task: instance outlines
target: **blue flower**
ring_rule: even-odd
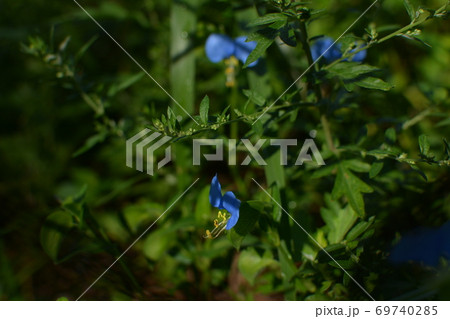
[[[221,186],[216,173],[211,182],[209,197],[210,202],[212,206],[218,208],[221,210],[225,210],[230,213],[231,217],[226,217],[224,213],[219,212],[218,218],[214,222],[215,228],[211,232],[207,230],[206,233],[206,237],[211,238],[217,237],[224,229],[229,230],[235,226],[239,218],[240,200],[236,198],[233,192],[228,191],[222,197]]]
[[[392,263],[402,263],[411,261],[434,267],[438,265],[440,257],[445,257],[450,260],[450,221],[437,229],[431,229],[423,228],[417,229],[406,235],[398,242],[392,250],[389,258]]]
[[[315,41],[311,48],[311,54],[314,61],[316,60],[323,54],[323,58],[329,63],[334,61],[342,57],[341,48],[339,42],[333,45],[334,41],[331,37],[324,37]],[[358,62],[362,62],[366,58],[367,52],[366,50],[362,50],[351,57],[351,61]],[[349,52],[353,52],[357,49],[353,49]]]
[[[342,55],[338,44],[333,45],[334,41],[332,38],[328,37],[323,37],[314,42],[313,46],[311,48],[311,52],[313,60],[316,61],[323,53],[323,57],[327,62],[331,62],[340,58]]]
[[[234,56],[241,61],[245,63],[247,59],[251,52],[255,49],[257,45],[255,41],[246,42],[247,37],[243,36],[237,38],[233,40],[229,37],[225,35],[219,34],[211,34],[208,38],[205,45],[205,51],[208,58],[211,62],[216,63]],[[254,61],[248,67],[252,67],[256,65],[259,61]]]
[[[363,50],[358,52],[352,56],[351,61],[357,62],[361,62],[366,58],[367,54],[367,50]],[[350,51],[351,53],[355,51],[357,49],[354,49]],[[358,48],[359,50],[359,47]]]

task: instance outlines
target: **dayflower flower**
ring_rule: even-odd
[[[209,197],[210,202],[212,206],[220,209],[218,210],[226,210],[230,215],[229,217],[225,212],[219,211],[218,218],[214,220],[214,224],[215,228],[211,231],[207,230],[205,238],[214,238],[218,236],[224,229],[229,230],[235,226],[239,218],[240,200],[235,197],[234,192],[228,191],[222,197],[221,186],[216,173],[211,182]]]
[[[334,41],[331,37],[324,37],[315,41],[311,48],[311,54],[314,61],[317,60],[325,51],[325,53],[322,57],[329,63],[334,61],[342,57],[341,47],[339,43],[333,45]],[[362,62],[365,58],[367,54],[367,50],[363,50],[352,56],[351,61],[358,62]],[[356,50],[354,49],[349,51],[352,52]]]
[[[432,229],[422,228],[416,229],[403,237],[393,248],[390,255],[389,260],[394,263],[402,263],[411,261],[434,267],[439,264],[439,260],[442,256],[450,260],[450,221],[449,221],[437,229]]]
[[[256,47],[257,43],[254,41],[246,42],[247,37],[243,36],[238,37],[234,40],[226,35],[220,34],[211,34],[208,38],[205,45],[205,51],[208,58],[211,62],[216,63],[229,58],[234,57],[241,61],[245,63],[247,59],[250,54]],[[250,63],[249,67],[253,67],[259,62],[257,61]]]
[[[328,37],[324,37],[315,41],[313,45],[311,47],[311,54],[314,61],[316,61],[324,52],[326,53],[322,56],[327,62],[331,62],[335,60],[340,58],[342,55],[338,46],[338,44],[332,45],[334,41],[332,38]],[[326,50],[329,48],[328,52]]]

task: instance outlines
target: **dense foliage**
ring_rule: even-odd
[[[180,1],[78,1],[109,34],[115,42],[73,1],[29,1],[5,0],[0,4],[1,106],[0,130],[2,226],[0,233],[0,300],[34,300],[77,299],[115,260],[119,260],[81,299],[98,300],[409,300],[431,299],[450,300],[449,168],[450,164],[450,45],[447,0],[324,1],[300,2],[285,0],[235,1],[192,0]],[[151,176],[126,166],[126,140],[146,128],[171,138],[172,161]],[[208,161],[202,157],[201,165],[193,165],[193,139],[223,139],[225,147],[224,161]],[[252,145],[267,139],[258,151],[267,165],[260,165],[253,156],[247,165],[230,165],[228,143],[237,140],[236,163],[241,164],[249,153],[242,139],[248,139]],[[326,165],[318,165],[317,157],[295,166],[305,140],[313,141]],[[280,146],[269,145],[271,139],[297,139],[297,145],[287,147],[286,165],[282,165]],[[213,206],[210,197],[211,182],[216,173],[224,191],[216,186]],[[226,191],[230,191],[239,203],[229,208]],[[235,222],[238,210],[237,224],[226,224],[229,212]],[[215,41],[204,53],[208,37]],[[211,233],[215,223],[225,229]],[[165,156],[163,147],[156,152],[158,158]],[[204,152],[214,153],[214,147],[204,147]]]

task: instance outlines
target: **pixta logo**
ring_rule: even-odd
[[[240,140],[248,154],[242,162],[238,163],[236,155],[237,145],[237,141],[234,139],[228,139],[228,165],[232,166],[237,165],[246,166],[250,164],[252,157],[259,165],[264,166],[268,164],[266,162],[259,152],[262,146],[269,144],[268,145],[280,148],[280,165],[284,166],[288,165],[288,147],[294,147],[298,145],[298,139],[259,139],[253,144],[249,139],[242,139]],[[207,161],[224,161],[224,141],[221,139],[193,139],[193,165],[200,165],[201,159],[201,146],[215,146],[215,154],[202,154]],[[312,155],[319,166],[326,165],[314,141],[317,132],[314,130],[310,132],[310,138],[305,140],[298,154],[295,164],[296,166],[303,165],[304,162],[313,162]]]
[[[144,171],[144,157],[146,160],[147,169],[146,170],[147,174],[152,175],[154,174],[154,152],[172,139],[171,137],[165,136],[158,138],[163,134],[155,132],[149,135],[152,131],[149,129],[144,129],[126,141],[126,166],[133,168],[133,159],[135,158],[135,169],[142,172]],[[161,168],[171,161],[171,149],[170,145],[165,150],[165,157],[157,163],[157,169]]]
[[[133,159],[135,159],[135,168],[143,173],[144,169],[144,157],[146,160],[147,168],[146,172],[150,175],[154,175],[154,152],[172,139],[172,138],[156,132],[152,133],[150,129],[145,129],[127,140],[126,145],[126,162],[128,167],[133,167]],[[250,164],[253,158],[258,165],[265,166],[266,162],[258,151],[264,146],[280,147],[280,165],[288,165],[288,148],[298,146],[298,139],[260,139],[253,143],[248,139],[242,139],[239,141],[243,146],[243,150],[248,153],[242,162],[238,162],[236,154],[238,142],[234,139],[227,140],[228,156],[228,165],[233,166],[237,165],[246,166]],[[224,161],[224,140],[220,139],[193,139],[192,152],[193,150],[192,165],[197,166],[201,164],[201,159],[202,155],[208,161]],[[326,165],[314,141],[316,135],[316,131],[310,131],[310,138],[304,140],[294,164],[298,166],[306,162],[313,162],[313,156],[318,166]],[[157,163],[157,169],[161,168],[171,161],[171,147],[167,146],[165,150],[165,157]],[[201,154],[202,147],[211,146],[215,147],[215,153]]]

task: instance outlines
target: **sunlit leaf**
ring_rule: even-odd
[[[267,14],[263,16],[259,17],[248,24],[249,27],[251,27],[269,24],[276,22],[281,22],[279,21],[286,23],[287,21],[287,16],[283,14],[279,13],[270,13],[272,14]]]
[[[356,221],[358,217],[352,208],[348,204],[345,208],[341,208],[339,202],[332,199],[330,194],[325,194],[325,202],[327,205],[327,207],[322,207],[320,212],[322,217],[326,224],[328,228],[328,232],[327,237],[329,244],[335,244],[341,242],[346,234]]]
[[[210,103],[209,98],[206,94],[205,96],[201,102],[200,105],[200,117],[201,121],[203,124],[207,124],[208,122],[208,115]]]
[[[364,202],[363,197],[363,193],[369,193],[373,191],[373,189],[353,174],[347,166],[341,163],[337,165],[338,171],[334,186],[332,193],[333,198],[336,199],[340,198],[341,196],[345,196],[349,202],[351,206],[360,217],[363,217],[365,213]]]
[[[361,87],[369,89],[376,89],[384,91],[388,91],[394,87],[390,84],[378,78],[372,77],[368,77],[361,80],[360,80],[353,83]]]

